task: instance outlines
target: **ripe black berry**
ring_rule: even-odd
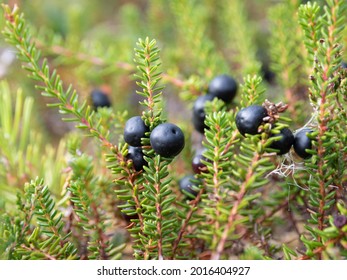
[[[143,170],[143,166],[147,166],[148,163],[147,163],[143,157],[144,156],[141,147],[138,147],[128,146],[128,150],[127,159],[128,159],[132,160],[134,169],[137,171],[139,171]]]
[[[334,224],[337,228],[341,228],[347,224],[347,217],[343,215],[336,215],[334,218]]]
[[[222,100],[226,103],[230,103],[236,95],[238,86],[237,85],[236,81],[231,77],[227,75],[223,74],[223,75],[216,76],[210,83],[208,89],[208,93]]]
[[[190,194],[192,195],[190,196],[188,196],[186,195],[188,199],[193,199],[198,193],[197,189],[195,188],[198,188],[197,179],[192,175],[186,175],[186,176],[182,178],[179,182],[179,187],[182,193],[183,193],[183,190]]]
[[[311,154],[308,153],[307,154],[306,149],[310,149],[312,148],[312,144],[311,140],[307,135],[308,133],[312,133],[312,130],[308,128],[305,128],[295,133],[293,146],[294,148],[295,153],[299,156],[304,159],[311,157]]]
[[[270,148],[278,150],[277,154],[280,155],[282,155],[288,153],[292,146],[294,142],[294,136],[291,130],[287,128],[283,128],[280,132],[279,134],[274,135],[274,137],[281,136],[282,138],[271,143]]]
[[[207,160],[203,155],[203,154],[206,150],[207,149],[202,149],[197,151],[192,160],[192,167],[193,171],[195,174],[199,174],[202,172],[206,172],[207,170],[206,166],[202,161],[202,160],[207,161]]]
[[[267,116],[267,110],[263,107],[259,105],[252,105],[244,108],[239,111],[236,116],[236,125],[239,131],[242,135],[248,134],[252,134],[253,135],[258,134],[258,129],[261,124],[262,124],[263,120],[263,118]]]
[[[138,147],[141,146],[141,138],[145,137],[145,133],[149,131],[149,129],[145,124],[141,117],[139,116],[134,116],[127,121],[125,125],[124,132],[124,138],[125,142],[132,146]]]
[[[263,77],[265,81],[266,81],[270,84],[274,83],[275,81],[275,73],[271,71],[271,70],[268,64],[262,64],[261,70],[262,74]]]
[[[150,143],[154,151],[158,154],[165,157],[172,157],[178,155],[183,149],[185,144],[185,140],[184,135],[181,129],[177,126],[173,124],[169,123],[162,123],[154,128],[150,136]]]
[[[212,101],[214,98],[214,96],[210,94],[205,94],[207,95],[202,95],[197,98],[194,104],[193,109],[193,123],[194,127],[198,132],[203,133],[204,133],[204,129],[208,127],[204,123],[206,115],[205,110],[205,103],[208,101]]]
[[[92,104],[95,110],[96,110],[100,107],[111,107],[111,102],[107,94],[104,92],[98,89],[94,89],[91,93],[91,98]]]

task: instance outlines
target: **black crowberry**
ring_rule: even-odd
[[[236,125],[239,131],[243,136],[246,134],[251,134],[253,135],[258,134],[258,129],[261,124],[262,124],[263,120],[263,118],[267,116],[267,110],[263,107],[259,105],[252,105],[244,108],[239,111],[236,116]]]
[[[268,65],[269,64],[262,64],[261,70],[262,74],[263,77],[265,81],[266,81],[270,84],[274,83],[275,81],[275,73],[271,71],[271,70]]]
[[[91,93],[91,98],[92,104],[95,110],[96,110],[100,107],[111,107],[111,102],[107,94],[99,89],[94,89]]]
[[[143,166],[147,166],[148,163],[147,163],[143,157],[144,156],[141,147],[138,147],[128,146],[128,153],[126,157],[131,160],[132,160],[134,169],[137,171],[139,171],[143,170]]]
[[[141,146],[141,138],[145,137],[145,133],[149,131],[149,129],[145,124],[141,117],[142,116],[135,116],[133,117],[132,117],[126,122],[124,130],[124,138],[125,142],[132,146],[138,147]]]
[[[184,135],[181,129],[177,126],[173,124],[169,123],[162,123],[155,127],[151,133],[150,138],[150,143],[154,151],[158,154],[164,157],[172,157],[178,155],[183,149],[185,144],[185,140]]]
[[[347,69],[347,62],[343,61],[344,62],[341,62],[342,69],[343,68]]]
[[[186,175],[186,176],[182,178],[179,182],[179,187],[181,192],[183,193],[183,190],[188,193],[192,195],[193,196],[185,196],[189,199],[193,199],[198,193],[197,189],[195,188],[198,188],[197,179],[192,175]]]
[[[310,149],[312,148],[312,144],[311,140],[307,135],[308,133],[312,133],[312,130],[308,128],[304,128],[295,133],[294,138],[294,142],[293,146],[295,153],[299,156],[304,159],[310,158],[311,156],[312,155],[308,153],[307,154],[306,149]]]
[[[341,228],[347,224],[347,217],[343,215],[336,215],[334,218],[334,224],[337,228]]]
[[[202,95],[197,98],[194,104],[193,109],[193,123],[194,127],[198,132],[203,133],[204,133],[204,129],[208,127],[204,123],[206,115],[205,112],[205,103],[208,101],[212,101],[214,98],[214,96],[210,94],[205,94],[207,95]]]
[[[222,75],[216,76],[210,83],[208,89],[208,93],[222,100],[226,103],[230,103],[236,95],[238,87],[236,81],[231,77],[228,75],[224,74]]]
[[[281,136],[281,139],[275,141],[271,143],[270,148],[278,150],[277,154],[280,155],[282,155],[288,153],[292,146],[294,142],[294,136],[291,130],[287,128],[283,128],[280,132],[279,134],[274,135],[274,137]]]
[[[199,149],[195,154],[192,160],[192,168],[194,173],[196,174],[200,174],[201,172],[205,172],[207,171],[207,167],[206,166],[201,160],[208,161],[203,155],[203,153],[207,150],[205,149]]]

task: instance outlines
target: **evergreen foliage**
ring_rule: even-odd
[[[119,38],[112,38],[116,29],[101,25],[91,26],[95,19],[85,23],[82,11],[64,15],[60,20],[37,30],[17,6],[3,5],[4,19],[2,30],[6,42],[14,48],[24,70],[16,69],[18,77],[5,77],[0,83],[0,259],[137,259],[141,260],[198,259],[346,259],[347,229],[346,221],[347,151],[347,69],[341,65],[345,59],[347,4],[345,0],[328,0],[303,4],[297,0],[286,0],[276,5],[266,2],[266,15],[270,23],[270,37],[266,37],[271,68],[276,77],[275,85],[263,81],[257,46],[258,27],[251,21],[253,10],[243,1],[178,0],[174,1],[150,0],[147,6],[125,3],[119,10]],[[188,111],[198,97],[207,93],[208,83],[219,74],[233,75],[241,84],[236,97],[230,105],[216,98],[205,103],[205,129],[203,135],[195,131]],[[162,157],[151,148],[150,135],[157,126],[167,122],[176,123],[185,134],[185,147],[177,157]],[[282,128],[290,128],[294,132],[304,128],[311,128],[312,149],[307,151],[312,157],[303,160],[291,149],[286,155],[278,155],[272,146]],[[129,146],[122,137],[126,120],[134,115],[140,115],[148,130],[140,140],[145,163],[142,169],[136,168],[128,155]],[[260,104],[268,112],[255,135],[240,134],[234,121],[241,108]],[[194,193],[180,192],[179,179],[191,173],[191,160],[195,150],[203,149],[204,171],[194,175]],[[112,107],[93,110],[88,94],[95,87],[102,87],[110,97]],[[52,115],[57,112],[62,115],[62,121],[56,118],[45,128],[40,113],[47,111]],[[63,136],[52,136],[46,131],[59,124],[69,128]],[[87,8],[107,13],[92,0]],[[21,76],[24,71],[29,74],[30,82]],[[158,7],[165,7],[166,15]]]

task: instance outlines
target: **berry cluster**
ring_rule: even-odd
[[[235,96],[237,92],[238,87],[236,81],[231,77],[225,74],[217,76],[211,80],[210,84],[209,84],[207,93],[198,97],[195,102],[193,108],[193,119],[192,119],[194,127],[198,132],[203,133],[206,126],[204,122],[206,114],[205,111],[205,105],[207,101],[211,101],[215,98],[222,100],[226,103],[231,103]]]
[[[125,124],[123,136],[124,140],[128,145],[128,150],[127,159],[132,161],[133,168],[137,171],[143,171],[144,166],[148,166],[148,162],[145,160],[142,148],[142,138],[146,138],[149,132],[150,134],[149,138],[152,149],[158,154],[164,157],[173,157],[179,154],[184,147],[185,143],[184,135],[181,129],[176,125],[169,123],[164,123],[157,125],[150,133],[150,128],[146,125],[141,116],[134,116],[129,118]],[[133,214],[135,209],[134,207],[123,208],[121,212],[123,218],[128,222],[138,218],[138,214]]]
[[[252,105],[244,108],[239,111],[236,116],[236,125],[240,133],[244,136],[247,134],[254,135],[261,132],[261,126],[266,123],[273,123],[279,118],[278,114],[285,111],[287,106],[282,103],[273,104],[268,101],[266,101],[263,106],[257,105]],[[280,130],[279,134],[271,135],[271,136],[280,138],[271,143],[270,148],[277,150],[277,155],[282,155],[288,153],[292,146],[297,155],[304,159],[308,158],[312,155],[307,152],[307,149],[312,149],[312,142],[308,135],[314,131],[308,128],[299,129],[294,135],[289,128],[284,128]]]
[[[184,135],[181,129],[177,126],[171,123],[162,123],[155,127],[150,134],[150,143],[153,150],[158,154],[164,157],[173,157],[179,154],[184,147],[185,143]],[[148,165],[143,156],[141,139],[146,137],[146,133],[150,132],[149,127],[144,122],[141,116],[134,116],[127,120],[124,129],[124,141],[129,145],[127,158],[132,160],[134,169],[137,171],[143,170],[143,166]]]
[[[207,101],[212,101],[215,97],[223,101],[228,104],[232,102],[237,92],[238,87],[236,81],[230,75],[222,74],[212,79],[208,87],[207,93],[198,97],[195,102],[193,108],[193,116],[192,120],[195,130],[203,134],[206,127],[205,122],[206,113],[205,112],[205,106]],[[198,185],[201,183],[199,179],[196,179],[194,175],[190,174],[183,177],[179,182],[179,186],[181,191],[185,194],[188,199],[192,199],[197,195]],[[192,160],[192,169],[195,174],[199,174],[202,172],[206,172],[207,170],[206,165],[202,162],[208,160],[202,155],[206,149],[201,149],[197,151]]]

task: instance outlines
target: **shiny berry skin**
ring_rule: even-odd
[[[212,101],[214,98],[214,96],[210,94],[205,94],[207,95],[202,95],[197,98],[194,104],[193,109],[193,123],[194,127],[198,132],[203,133],[204,133],[204,129],[208,127],[204,123],[206,115],[205,112],[205,103],[208,101]]]
[[[208,89],[208,93],[222,100],[226,103],[230,103],[234,98],[237,92],[238,86],[235,80],[231,76],[224,74],[222,75],[217,76],[213,79],[212,79],[209,85]]]
[[[171,123],[162,123],[155,127],[152,131],[150,137],[150,143],[154,151],[158,154],[164,157],[173,157],[179,154],[183,149],[185,144],[185,140],[184,135],[181,129],[177,126]]]
[[[143,170],[143,166],[147,166],[148,164],[143,157],[144,156],[141,147],[138,147],[128,146],[128,153],[126,157],[128,159],[132,160],[134,169],[137,171],[139,171]]]
[[[95,110],[96,110],[100,107],[111,107],[111,102],[107,94],[102,91],[98,89],[94,89],[91,93],[91,98],[92,104]]]
[[[312,155],[308,153],[307,154],[306,149],[312,149],[312,141],[307,135],[307,133],[312,133],[312,130],[308,128],[305,128],[295,133],[294,138],[294,142],[293,146],[295,153],[299,156],[304,159],[310,158],[311,156]]]
[[[141,138],[145,137],[145,133],[149,131],[149,129],[145,124],[141,117],[139,116],[135,116],[133,117],[132,117],[126,122],[124,130],[124,138],[125,142],[132,146],[137,147],[141,146]]]
[[[203,155],[203,154],[206,150],[207,149],[202,149],[198,151],[197,151],[194,156],[192,160],[192,167],[193,171],[195,174],[199,174],[202,172],[207,172],[207,168],[205,164],[202,161],[202,160],[207,161],[207,160]]]
[[[249,134],[253,135],[258,134],[258,130],[259,126],[263,123],[263,118],[267,116],[267,110],[263,107],[259,105],[252,105],[244,108],[239,111],[236,116],[236,125],[240,133],[244,136],[245,134]]]
[[[183,194],[183,190],[187,192],[193,196],[194,197],[189,196],[185,196],[189,199],[192,199],[199,193],[192,187],[196,186],[198,189],[197,182],[196,184],[197,179],[192,175],[186,175],[186,176],[181,179],[180,178],[179,185],[180,190]]]
[[[282,155],[288,153],[292,146],[294,142],[294,136],[292,132],[289,128],[283,128],[280,132],[279,134],[274,135],[274,137],[281,136],[282,138],[271,143],[270,148],[278,150],[277,153],[278,155]]]

